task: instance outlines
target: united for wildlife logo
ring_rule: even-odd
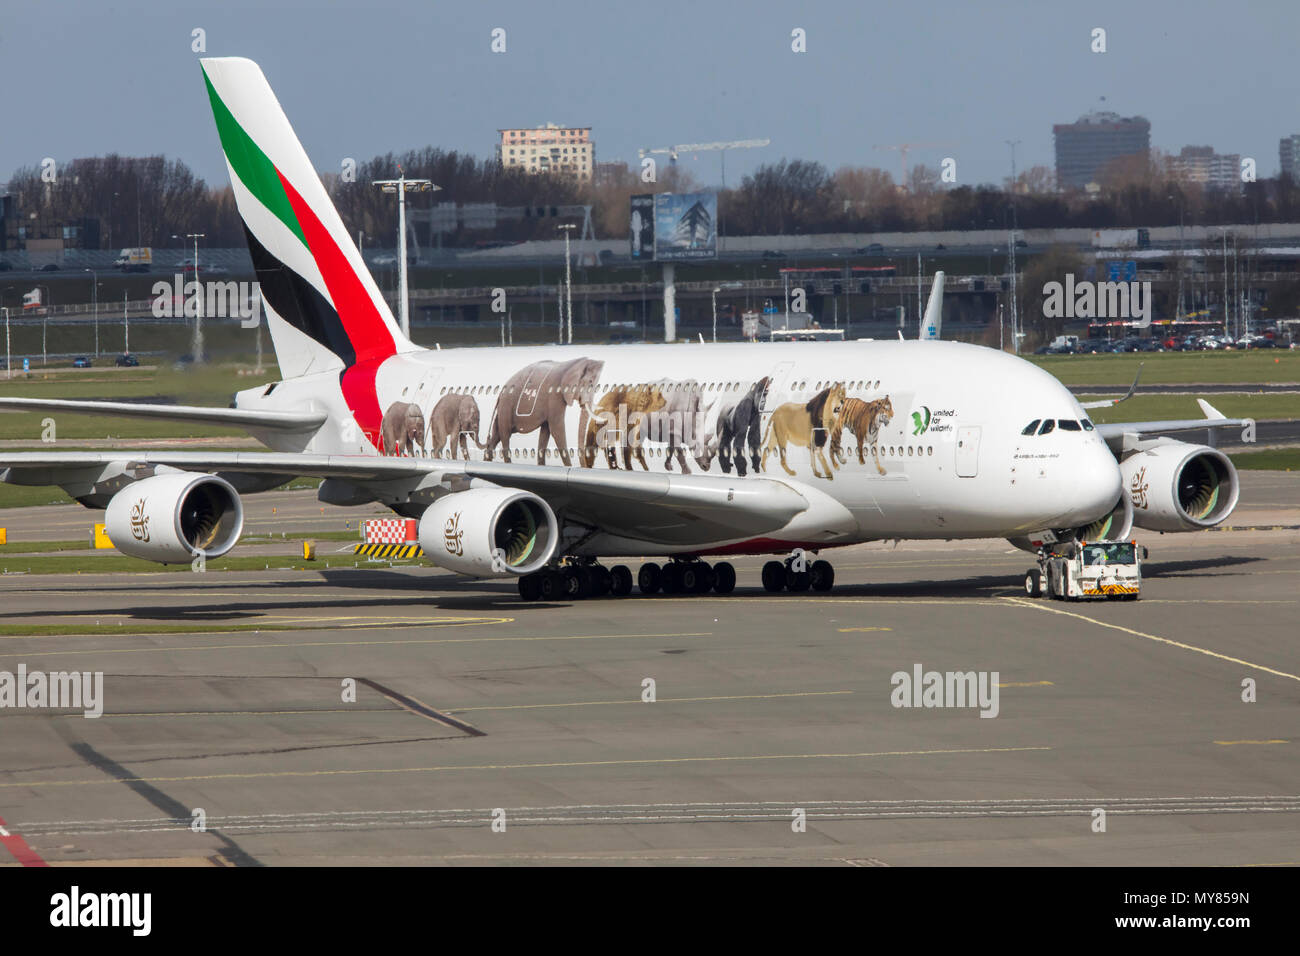
[[[131,511],[130,518],[130,526],[133,537],[143,543],[150,542],[149,518],[145,511],[147,498],[141,498],[136,502]]]
[[[457,556],[463,555],[463,531],[458,527],[462,512],[456,512],[446,522],[444,528],[444,545],[448,553]]]
[[[927,406],[922,406],[920,410],[911,412],[913,423],[913,435],[918,436],[924,434],[929,428],[931,421],[931,411]]]

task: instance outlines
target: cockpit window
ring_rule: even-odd
[[[1094,427],[1093,423],[1088,419],[1084,418],[1081,422],[1082,426],[1085,431],[1093,431]]]
[[[1028,424],[1022,431],[1022,435],[1034,435],[1041,421],[1042,420],[1036,419]]]
[[[1040,435],[1044,435],[1050,433],[1055,428],[1055,421],[1047,418],[1043,423],[1038,433]]]
[[[1063,419],[1058,421],[1059,426],[1062,430],[1073,431],[1080,431],[1081,427],[1078,421]]]

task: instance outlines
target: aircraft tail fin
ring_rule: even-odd
[[[944,271],[936,271],[934,280],[918,336],[920,340],[939,340],[941,331],[943,290],[945,275]]]
[[[401,332],[258,64],[243,58],[203,58],[200,64],[256,272],[277,358],[284,378],[380,362],[393,354],[416,349]]]

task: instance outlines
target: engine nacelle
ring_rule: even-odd
[[[1167,440],[1155,442],[1120,462],[1127,495],[1133,507],[1135,524],[1142,529],[1165,532],[1180,532],[1200,530],[1216,525],[1229,516],[1236,506],[1239,495],[1239,483],[1236,469],[1226,455],[1211,447]]]
[[[551,559],[559,542],[558,525],[553,511],[543,499],[530,492],[492,487],[471,489],[446,495],[432,503],[420,518],[417,537],[427,559],[437,565],[458,573],[475,576],[523,575],[539,570]]]
[[[130,556],[161,563],[189,563],[196,557],[215,558],[227,553],[237,541],[242,531],[243,513],[238,493],[229,482],[213,475],[188,472],[159,474],[133,483],[111,497],[106,510],[105,529],[116,549]]]

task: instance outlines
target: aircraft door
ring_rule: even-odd
[[[957,429],[956,457],[956,473],[958,477],[976,477],[978,472],[978,460],[981,426],[964,426]]]

